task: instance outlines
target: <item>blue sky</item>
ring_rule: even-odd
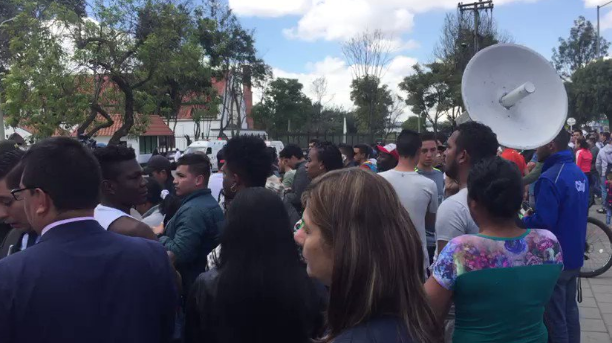
[[[433,61],[433,49],[439,38],[446,13],[456,11],[457,0],[229,0],[230,5],[238,15],[244,27],[255,29],[258,50],[267,63],[273,67],[276,76],[298,78],[305,86],[305,94],[311,95],[310,84],[315,77],[325,76],[328,80],[329,103],[350,107],[348,96],[348,84],[350,80],[350,70],[345,64],[340,50],[342,42],[353,34],[367,28],[381,29],[394,39],[403,43],[410,42],[409,49],[397,51],[383,81],[396,91],[398,82],[410,73],[411,67],[415,62],[426,63]],[[495,0],[494,17],[500,30],[510,35],[516,43],[530,47],[550,59],[553,47],[558,46],[558,37],[567,37],[575,19],[581,15],[596,24],[596,6],[607,0]],[[602,36],[612,41],[612,4],[602,10]]]

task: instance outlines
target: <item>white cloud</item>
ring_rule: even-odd
[[[604,16],[601,16],[600,21],[600,27],[601,31],[604,31],[608,29],[612,28],[612,11],[608,11]]]
[[[379,29],[387,34],[393,35],[410,32],[413,26],[415,13],[421,13],[436,10],[448,10],[456,8],[458,0],[256,0],[229,0],[230,7],[239,15],[244,16],[277,17],[288,15],[297,15],[301,16],[296,26],[282,30],[285,36],[289,38],[310,41],[321,39],[328,40],[345,40],[366,29]],[[496,0],[494,5],[503,5],[515,2],[536,2],[540,0]],[[594,3],[598,0],[584,0],[586,4]]]
[[[606,2],[603,0],[583,0],[585,5],[585,7],[589,8],[604,4]]]
[[[274,76],[278,78],[287,78],[298,79],[304,86],[304,93],[313,100],[315,96],[312,89],[312,82],[319,77],[325,77],[327,81],[327,87],[328,93],[323,103],[328,106],[341,106],[348,110],[354,107],[353,103],[350,99],[350,87],[353,76],[350,68],[342,59],[335,57],[328,56],[321,61],[306,64],[307,73],[296,73],[288,72],[277,68],[273,68]],[[417,59],[410,57],[401,55],[395,57],[389,64],[387,69],[382,78],[382,82],[388,85],[392,92],[401,95],[398,85],[404,78],[413,73],[412,66],[417,63]],[[256,95],[254,100],[258,101],[259,97]],[[408,110],[407,109],[404,118],[408,116]]]
[[[413,30],[414,14],[402,7],[384,4],[387,0],[376,3],[372,0],[322,0],[313,5],[299,21],[296,27],[283,30],[285,37],[310,41],[321,39],[330,40],[345,40],[367,29],[379,29],[387,34],[395,35]]]
[[[307,10],[310,5],[310,0],[229,0],[229,6],[237,15],[246,16],[273,17],[278,17],[288,15],[302,14]]]

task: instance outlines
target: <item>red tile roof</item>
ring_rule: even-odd
[[[179,111],[178,119],[188,119],[186,120],[192,119],[192,113],[194,109],[203,109],[207,106],[203,104],[190,104],[186,105],[182,105]],[[218,95],[222,97],[225,91],[226,84],[226,80],[217,80],[213,78],[211,81],[213,86],[216,90]],[[198,94],[192,94],[184,97],[183,100],[184,103],[198,98]]]
[[[163,120],[159,115],[148,115],[148,124],[145,132],[139,136],[174,136],[173,132]],[[99,137],[102,136],[111,136],[117,131],[118,131],[123,124],[123,116],[119,114],[112,114],[111,117],[114,121],[113,125],[107,128],[102,129],[95,135]],[[135,122],[138,122],[138,118],[140,115],[136,114]],[[102,117],[98,120],[102,121]]]

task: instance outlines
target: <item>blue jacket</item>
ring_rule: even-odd
[[[178,300],[175,273],[164,249],[159,243],[145,239],[125,236],[104,230],[95,220],[84,220],[56,226],[44,234],[36,245],[0,260],[0,342],[5,343],[108,343],[160,343],[169,342],[172,336]]]
[[[589,197],[588,191],[589,187],[588,181],[585,175],[573,161],[573,153],[569,151],[561,151],[549,157],[543,164],[542,173],[535,186],[536,206],[536,214],[523,219],[525,225],[530,228],[537,228],[546,229],[555,234],[561,245],[563,254],[564,270],[579,269],[583,264],[587,222]]]
[[[168,223],[164,235],[160,238],[160,242],[169,251],[173,252],[176,258],[175,264],[183,279],[183,292],[187,295],[190,286],[200,274],[206,270],[207,262],[207,256],[218,244],[218,240],[224,219],[224,214],[216,200],[211,194],[210,188],[195,191],[184,198],[178,211]]]

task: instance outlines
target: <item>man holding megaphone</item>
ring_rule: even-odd
[[[571,343],[580,341],[580,327],[578,307],[576,300],[577,286],[577,277],[583,264],[589,199],[589,184],[586,176],[573,161],[573,152],[567,149],[570,138],[569,132],[562,130],[553,141],[537,149],[537,154],[539,161],[544,163],[542,173],[535,186],[536,212],[523,218],[526,227],[546,229],[554,233],[561,245],[563,253],[564,268],[557,282],[551,299],[546,308],[545,315],[549,330],[550,342],[567,342]]]

